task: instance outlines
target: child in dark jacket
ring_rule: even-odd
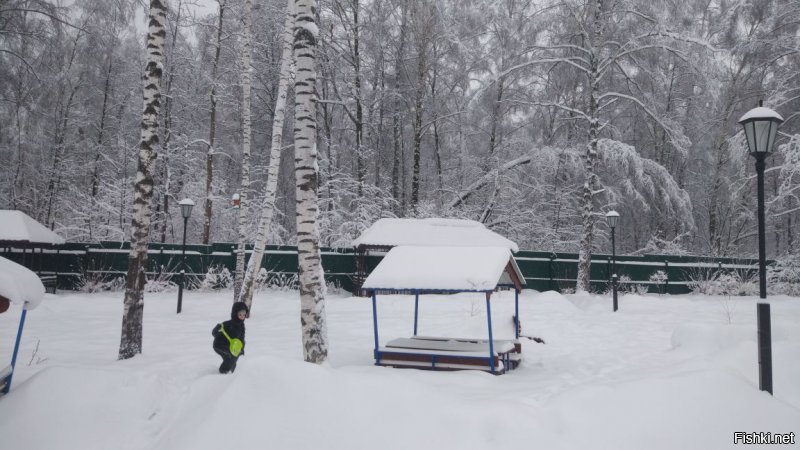
[[[233,304],[231,312],[231,320],[225,321],[216,325],[212,331],[214,337],[213,346],[214,351],[221,356],[223,361],[219,368],[219,373],[229,373],[235,370],[238,357],[244,355],[245,329],[244,321],[249,311],[245,303],[241,302],[237,302]],[[239,339],[242,344],[240,353],[235,354],[231,352],[231,340]]]

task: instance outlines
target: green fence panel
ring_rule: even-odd
[[[104,241],[95,243],[68,243],[52,249],[25,250],[12,248],[0,248],[0,255],[22,264],[43,275],[57,275],[60,289],[73,289],[86,280],[108,280],[127,275],[129,243]],[[757,259],[651,255],[633,256],[619,254],[616,258],[616,273],[628,281],[622,287],[630,290],[638,286],[641,291],[647,288],[649,292],[680,294],[690,291],[693,280],[707,280],[715,274],[736,272],[745,277],[757,274]],[[148,248],[147,276],[169,279],[184,269],[188,275],[200,279],[212,268],[224,268],[234,273],[237,245],[230,243],[216,243],[209,245],[186,245],[185,264],[182,245],[153,243]],[[578,254],[528,251],[520,251],[514,255],[529,288],[541,291],[551,290],[562,291],[576,288]],[[356,256],[352,248],[321,248],[322,262],[327,282],[352,292],[356,268]],[[295,283],[298,269],[297,249],[293,246],[268,246],[261,266],[281,283]],[[609,289],[612,271],[611,254],[593,254],[591,270],[591,290],[603,292]],[[371,272],[383,258],[382,254],[371,253],[365,260],[367,272]],[[651,282],[651,276],[661,270],[668,276],[661,282]],[[245,248],[249,258],[252,253],[252,245]]]

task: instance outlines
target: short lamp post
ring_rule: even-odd
[[[182,255],[182,261],[179,282],[177,309],[177,314],[181,313],[182,307],[183,290],[185,282],[185,270],[186,264],[185,260],[186,240],[186,233],[187,225],[194,203],[191,199],[186,198],[179,202],[184,223],[183,232]]]
[[[756,160],[758,206],[757,211],[759,255],[759,283],[760,299],[757,305],[757,320],[759,375],[759,389],[773,394],[772,377],[771,332],[770,304],[766,301],[767,295],[766,282],[765,217],[764,182],[765,160],[770,153],[777,135],[777,129],[784,119],[776,112],[771,109],[763,107],[760,101],[758,107],[750,110],[740,118],[739,123],[743,126],[750,153]]]
[[[616,271],[615,250],[615,232],[619,219],[619,214],[615,211],[611,210],[606,215],[607,223],[611,230],[612,256],[612,264],[611,268],[612,272],[612,285],[613,307],[615,313],[618,309],[618,276]]]

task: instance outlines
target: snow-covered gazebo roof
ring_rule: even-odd
[[[502,247],[516,253],[519,249],[516,243],[488,229],[480,222],[469,220],[436,218],[414,219],[382,218],[377,221],[353,241],[352,245],[357,248],[364,246],[381,247],[390,247],[410,245],[417,246],[435,246],[444,247],[461,246],[484,247]]]
[[[20,265],[0,256],[0,295],[11,301],[11,303],[22,304],[28,310],[33,309],[38,306],[45,294],[45,289],[39,277],[32,271]]]
[[[368,290],[387,290],[446,291],[492,291],[499,286],[512,286],[519,290],[526,283],[508,247],[462,247],[440,246],[423,247],[417,246],[398,246],[391,249],[367,278],[361,289]]]
[[[19,245],[30,246],[31,244],[48,245],[56,245],[66,243],[63,238],[29,216],[22,211],[14,210],[0,210],[0,246],[10,246]]]

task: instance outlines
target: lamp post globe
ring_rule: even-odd
[[[607,224],[612,230],[615,229],[618,223],[620,217],[619,213],[613,210],[607,212],[606,215]]]
[[[771,109],[763,107],[760,101],[759,107],[751,109],[740,118],[739,122],[743,127],[750,154],[756,159],[758,208],[757,209],[759,261],[759,289],[760,299],[757,305],[758,348],[759,370],[759,383],[761,391],[773,392],[772,383],[771,328],[770,307],[769,303],[765,301],[767,297],[766,280],[766,245],[764,183],[765,159],[771,153],[777,134],[778,126],[783,122],[783,118],[778,113]]]
[[[178,202],[181,208],[181,212],[182,216],[186,221],[190,217],[192,209],[195,204],[192,199],[186,198]]]
[[[607,223],[611,230],[612,252],[612,287],[613,309],[616,313],[618,309],[618,294],[617,290],[618,286],[618,276],[616,272],[615,251],[615,230],[618,224],[619,218],[619,213],[613,210],[606,213],[606,217]]]
[[[187,223],[195,203],[190,198],[185,198],[178,203],[181,209],[181,213],[184,222],[182,246],[182,261],[179,282],[177,309],[177,314],[181,313],[182,307],[183,290],[185,281],[185,264],[186,236]]]

